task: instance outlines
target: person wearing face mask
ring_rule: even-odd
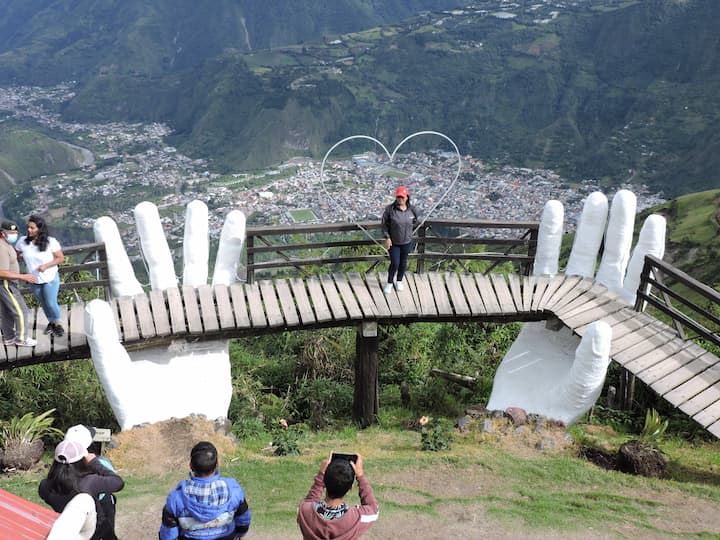
[[[47,335],[51,334],[60,338],[65,333],[60,320],[61,316],[57,298],[60,282],[58,267],[64,260],[64,255],[58,241],[53,237],[49,235],[48,225],[43,218],[37,215],[31,215],[27,222],[27,235],[20,238],[15,245],[16,250],[25,263],[28,272],[37,277],[37,282],[31,285],[33,292],[38,299],[49,322],[44,332]]]
[[[29,327],[27,315],[29,311],[22,295],[18,289],[17,284],[18,279],[34,285],[37,281],[36,275],[28,274],[20,274],[17,254],[14,247],[18,239],[18,229],[16,224],[11,221],[3,220],[0,224],[0,319],[4,346],[33,347],[38,343],[30,335],[33,329]]]

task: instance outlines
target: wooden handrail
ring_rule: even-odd
[[[75,261],[64,263],[57,268],[61,277],[60,290],[74,290],[78,289],[100,287],[107,288],[110,282],[109,280],[108,265],[104,243],[90,243],[70,246],[63,246],[62,250],[64,255],[74,258],[80,254],[80,262]],[[68,281],[62,277],[84,271],[91,272],[95,274],[96,279],[92,280],[74,281]],[[31,290],[29,286],[22,282],[20,289],[23,294],[31,294]]]
[[[635,309],[639,311],[643,310],[647,303],[666,315],[673,321],[680,337],[686,339],[682,330],[683,326],[691,329],[700,337],[720,346],[720,336],[717,331],[713,331],[697,320],[699,317],[711,323],[720,327],[720,317],[699,305],[685,294],[678,293],[664,283],[661,276],[671,277],[677,283],[696,293],[713,305],[720,305],[720,293],[657,257],[646,255],[636,298]],[[680,304],[680,310],[672,304],[671,299]],[[656,289],[662,296],[652,293]]]
[[[247,229],[247,249],[246,280],[251,284],[256,278],[256,271],[286,268],[301,269],[306,266],[319,265],[340,265],[362,262],[376,265],[387,260],[380,233],[381,225],[377,220],[353,223],[331,223],[325,224],[253,227]],[[538,223],[529,221],[498,221],[474,219],[456,220],[438,219],[425,221],[417,231],[416,248],[411,258],[417,261],[416,273],[424,273],[428,261],[440,261],[444,260],[457,262],[477,260],[494,262],[491,268],[503,262],[518,263],[523,274],[529,274],[534,257],[537,241]],[[486,231],[483,236],[450,236],[437,234],[442,229],[482,229]],[[451,251],[455,246],[466,247],[505,246],[501,253],[489,252],[457,252]],[[303,236],[301,241],[289,241],[287,236]],[[259,255],[271,256],[271,260],[258,260]],[[308,237],[313,235],[321,235],[320,239]],[[515,233],[501,232],[504,230],[519,231]],[[357,237],[369,233],[372,237]],[[345,236],[339,241],[335,235]],[[377,247],[375,254],[369,251]],[[519,248],[518,254],[511,252]],[[342,252],[349,249],[353,252]],[[314,254],[306,253],[315,250]]]

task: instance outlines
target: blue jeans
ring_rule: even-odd
[[[408,244],[402,245],[392,245],[389,250],[390,260],[387,282],[392,284],[397,272],[397,281],[402,281],[407,267],[408,256],[411,251],[413,246],[413,242],[409,242]]]
[[[54,280],[48,283],[44,283],[30,284],[34,294],[38,299],[45,314],[49,322],[55,322],[60,320],[60,310],[57,299],[60,281],[59,274],[56,274]]]

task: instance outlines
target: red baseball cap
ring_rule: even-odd
[[[409,191],[407,187],[403,186],[399,186],[396,191],[395,195],[396,197],[401,196],[407,198],[408,198],[409,194]]]

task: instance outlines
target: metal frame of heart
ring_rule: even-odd
[[[411,134],[403,139],[394,149],[391,154],[384,144],[372,136],[362,135],[355,135],[347,137],[337,142],[329,148],[322,160],[320,171],[321,188],[328,200],[332,202],[344,217],[350,221],[353,221],[353,216],[350,216],[334,197],[329,192],[326,185],[324,172],[326,162],[331,153],[339,146],[351,140],[360,139],[366,139],[374,142],[382,148],[391,164],[398,151],[405,143],[414,138],[423,135],[429,135],[438,136],[448,141],[453,147],[457,155],[458,160],[457,171],[454,177],[443,194],[431,208],[429,211],[423,213],[423,219],[413,231],[413,236],[433,213],[453,189],[460,175],[462,168],[462,160],[461,155],[457,146],[453,140],[445,134],[435,131],[420,131]],[[358,224],[358,227],[376,244],[384,248],[365,228]]]

